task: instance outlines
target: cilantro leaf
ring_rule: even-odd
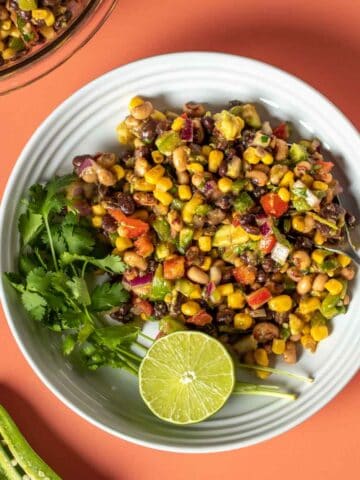
[[[94,246],[95,241],[91,233],[84,228],[79,227],[72,225],[67,225],[62,226],[62,234],[65,239],[70,253],[79,254],[86,254],[91,252]]]
[[[140,328],[130,325],[115,325],[96,329],[93,335],[99,343],[111,350],[115,349],[121,344],[129,344],[133,343],[136,339]]]
[[[61,260],[64,265],[67,265],[77,261],[87,262],[107,272],[114,273],[122,273],[126,270],[126,266],[119,256],[113,255],[109,255],[102,259],[98,259],[94,257],[68,253],[70,252],[64,252],[61,256]]]
[[[84,306],[90,305],[91,301],[86,281],[82,278],[78,277],[73,277],[72,279],[67,281],[66,284],[70,289],[74,298],[76,299],[78,303]]]
[[[50,281],[48,276],[47,276],[45,271],[41,266],[32,270],[27,276],[26,282],[28,290],[40,293],[46,292],[49,286]]]
[[[31,292],[27,290],[21,295],[22,302],[25,308],[33,319],[39,321],[43,320],[45,316],[47,303],[45,299],[42,296],[35,292]]]
[[[129,298],[129,293],[125,290],[123,286],[120,282],[111,284],[112,283],[107,282],[100,285],[98,285],[94,290],[91,295],[91,310],[96,311],[104,311],[109,310],[113,307],[117,306],[122,303],[126,302]]]
[[[34,213],[28,210],[20,216],[19,219],[18,228],[21,236],[21,240],[23,245],[27,245],[36,238],[41,231],[43,227],[43,220],[42,215],[38,214],[39,213]]]
[[[9,272],[10,273],[5,273],[3,274],[4,276],[7,280],[10,285],[16,290],[21,293],[25,292],[25,288],[21,281],[21,276],[15,273]]]

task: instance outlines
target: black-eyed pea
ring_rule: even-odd
[[[115,175],[110,171],[102,168],[97,169],[97,177],[100,184],[106,186],[112,186],[116,184],[117,183],[117,179]]]
[[[300,295],[304,295],[311,291],[312,285],[312,275],[305,275],[307,276],[303,276],[298,282],[296,288],[297,293]]]
[[[299,282],[300,281],[302,277],[302,273],[296,268],[294,267],[290,267],[287,271],[286,273],[289,278],[295,282]]]
[[[312,286],[312,290],[316,291],[317,292],[321,292],[324,290],[326,282],[328,281],[328,277],[326,274],[320,273],[315,276]]]
[[[300,177],[305,174],[309,171],[311,170],[311,166],[310,162],[303,160],[305,161],[301,161],[298,163],[297,164],[294,169],[294,174],[298,177]]]
[[[347,280],[351,280],[354,278],[355,274],[355,273],[354,269],[350,267],[345,267],[347,268],[343,268],[340,272],[341,276]]]
[[[296,268],[297,268],[302,271],[307,270],[309,267],[311,263],[311,259],[308,253],[304,250],[296,250],[292,255],[292,260]]]
[[[136,268],[137,268],[142,271],[145,271],[147,268],[147,263],[145,259],[133,251],[126,251],[124,254],[123,259],[125,263],[131,267]]]
[[[146,101],[130,109],[131,113],[131,114],[135,119],[140,120],[144,120],[148,118],[150,116],[154,109],[152,103],[148,101]]]
[[[255,169],[248,172],[247,172],[246,176],[256,185],[262,187],[260,186],[265,186],[268,180],[268,178],[267,174],[257,169]]]

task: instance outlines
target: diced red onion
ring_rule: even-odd
[[[81,155],[74,158],[73,161],[74,170],[77,175],[80,176],[84,170],[88,168],[94,167],[97,165],[96,164],[91,155]]]
[[[153,277],[153,273],[149,273],[142,276],[139,276],[128,282],[129,283],[131,287],[136,287],[145,285],[152,282]]]
[[[92,211],[91,207],[87,202],[86,200],[75,200],[73,204],[73,205],[77,210],[78,211],[80,216],[87,216],[91,215]]]
[[[267,235],[271,232],[271,228],[268,222],[264,222],[259,228],[260,228],[260,233],[265,236],[266,235]]]
[[[205,295],[207,298],[210,297],[215,290],[216,288],[216,286],[214,282],[209,282],[206,286],[205,291]]]
[[[182,140],[190,142],[194,141],[193,140],[193,124],[191,119],[186,118],[184,127],[182,128],[180,136]]]

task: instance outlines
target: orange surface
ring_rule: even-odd
[[[84,84],[110,69],[139,58],[161,53],[185,50],[211,50],[228,52],[256,58],[275,65],[297,75],[318,89],[339,106],[359,129],[360,125],[359,96],[360,74],[360,5],[358,0],[192,0],[188,2],[177,0],[119,0],[119,4],[107,23],[90,43],[63,66],[37,83],[0,99],[1,125],[1,192],[21,149],[35,129],[57,105]],[[260,445],[228,453],[201,456],[161,453],[129,444],[100,431],[75,415],[53,396],[36,377],[20,353],[2,315],[0,329],[0,400],[11,412],[31,443],[65,480],[111,480],[184,479],[205,480],[240,477],[249,480],[262,478],[275,479],[314,480],[356,479],[360,470],[359,443],[360,434],[359,375],[328,405],[310,419],[291,431]]]

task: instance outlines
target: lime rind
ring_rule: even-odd
[[[183,425],[201,422],[213,415],[223,407],[234,389],[235,381],[235,370],[232,358],[223,345],[215,339],[201,332],[189,331],[179,331],[163,337],[154,343],[148,351],[141,364],[139,371],[139,388],[141,396],[148,407],[156,416],[165,421],[175,424]]]

